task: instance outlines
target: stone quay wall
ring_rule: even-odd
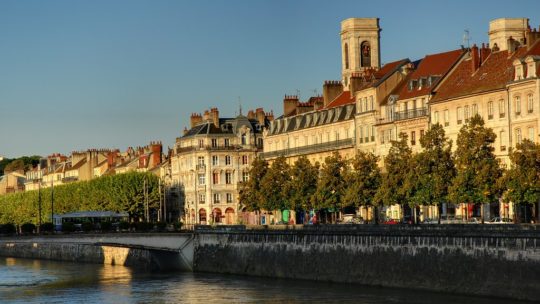
[[[483,295],[540,301],[540,226],[494,225],[470,225],[380,226],[358,225],[358,226],[305,228],[298,230],[197,231],[193,269],[197,271],[338,282],[357,283],[368,285],[419,289],[467,294]]]

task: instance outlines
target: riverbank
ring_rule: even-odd
[[[162,269],[164,265],[179,256],[192,254],[192,271],[202,272],[323,281],[448,292],[455,293],[540,301],[540,230],[537,226],[491,225],[464,225],[390,226],[350,225],[335,226],[305,227],[293,230],[270,230],[264,229],[227,231],[202,227],[191,234],[168,235],[166,248],[144,246],[140,242],[137,246],[106,244],[112,248],[117,248],[123,253],[113,260],[118,264],[129,262],[122,265],[152,265]],[[0,239],[0,255],[5,256],[69,260],[79,262],[110,263],[101,252],[79,245],[68,246],[65,236],[63,242],[50,242],[60,237],[51,236],[40,239],[28,238],[25,245],[4,238]],[[113,237],[133,240],[142,240],[129,234],[117,234]],[[157,240],[165,234],[145,234],[149,240]],[[104,246],[89,240],[85,246]],[[173,247],[180,250],[178,256],[170,253]],[[84,242],[85,235],[77,235],[78,242]],[[135,254],[136,250],[145,250],[149,253]],[[130,252],[134,253],[131,259],[121,260],[130,256]],[[97,259],[84,259],[92,255]]]

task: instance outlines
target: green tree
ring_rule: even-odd
[[[451,150],[452,146],[452,142],[446,138],[444,128],[439,124],[434,124],[428,130],[420,140],[423,151],[414,156],[412,162],[414,170],[409,170],[410,174],[408,180],[409,185],[408,187],[411,191],[409,199],[413,206],[424,205],[435,205],[439,206],[439,222],[440,224],[441,209],[442,203],[448,203],[448,190],[456,173],[454,162]]]
[[[375,197],[375,202],[378,204],[382,204],[388,206],[395,204],[401,204],[402,206],[408,202],[407,198],[409,197],[410,190],[407,186],[407,179],[411,168],[412,152],[411,148],[407,145],[407,134],[403,133],[399,133],[399,140],[391,141],[391,147],[389,153],[384,160],[384,172],[382,176],[381,185],[378,190]]]
[[[484,121],[479,115],[475,115],[470,121],[463,126],[458,135],[455,161],[456,167],[456,175],[452,182],[449,192],[450,199],[455,203],[477,204],[481,204],[481,211],[482,221],[484,221],[484,204],[496,200],[499,193],[497,186],[497,181],[502,174],[499,161],[494,154],[493,142],[495,142],[496,136],[492,129],[484,127]]]
[[[314,209],[313,200],[313,196],[316,190],[319,170],[319,164],[312,165],[310,161],[305,156],[301,156],[294,164],[291,168],[291,180],[286,191],[289,198],[290,208],[296,211],[305,210],[303,211]]]
[[[326,157],[320,171],[317,187],[314,197],[315,207],[318,209],[328,209],[334,213],[342,208],[342,205],[345,186],[344,175],[344,170],[346,163],[339,154],[338,152],[334,152],[331,156]],[[332,219],[334,222],[335,218]]]
[[[368,153],[359,151],[351,161],[352,170],[346,171],[344,179],[345,181],[344,201],[349,205],[357,207],[361,207],[362,206],[367,208],[371,206],[375,207],[374,199],[381,182],[381,171],[378,165],[379,158],[372,153]],[[375,214],[378,212],[375,209]]]
[[[247,182],[243,182],[241,188],[239,192],[239,199],[241,206],[245,207],[249,211],[258,211],[262,209],[262,204],[264,199],[264,195],[261,189],[261,183],[268,170],[268,165],[267,161],[261,158],[257,158],[253,161],[249,172],[249,178]]]
[[[284,210],[290,208],[289,199],[286,191],[291,180],[290,167],[284,157],[280,156],[274,161],[261,181],[261,190],[264,195],[263,204],[263,209],[268,210]]]
[[[528,140],[524,140],[523,142],[517,145],[515,150],[511,152],[510,156],[511,164],[511,168],[507,170],[500,180],[500,189],[507,188],[503,196],[505,201],[520,205],[530,205],[537,206],[533,209],[536,213],[537,221],[540,220],[540,216],[537,211],[538,209],[537,205],[540,200],[540,145],[532,142]]]

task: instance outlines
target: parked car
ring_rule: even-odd
[[[424,224],[437,224],[438,222],[438,220],[437,219],[425,218],[423,222],[421,223]]]
[[[341,223],[344,224],[363,224],[364,222],[363,218],[355,214],[344,214]]]
[[[469,224],[481,224],[481,220],[480,218],[472,217],[473,218],[469,218],[466,223]]]
[[[513,222],[512,220],[508,218],[494,217],[486,224],[512,224]]]
[[[394,219],[389,219],[385,221],[384,220],[383,224],[392,225],[399,224],[399,221]]]

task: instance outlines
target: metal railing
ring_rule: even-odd
[[[337,148],[345,148],[354,146],[354,139],[350,137],[349,139],[339,140],[300,147],[284,149],[280,150],[262,153],[264,158],[269,158],[281,156],[288,156],[301,155],[313,153],[329,151],[333,150]]]
[[[402,120],[424,117],[428,116],[428,111],[427,107],[422,107],[424,108],[412,109],[413,110],[400,111],[392,113],[390,117],[385,117],[383,118],[381,117],[377,119],[376,125],[384,124]]]

